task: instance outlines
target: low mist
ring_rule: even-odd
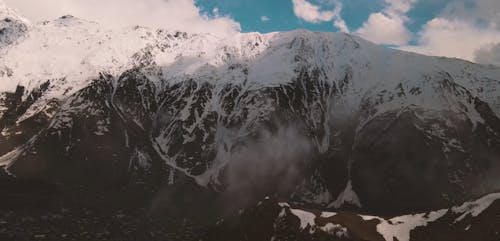
[[[313,149],[311,140],[298,130],[301,129],[292,126],[278,129],[276,132],[265,131],[261,131],[255,139],[250,141],[233,151],[232,157],[226,169],[224,179],[227,187],[223,194],[223,201],[228,203],[223,206],[236,208],[254,203],[268,195],[281,194],[286,195],[293,191],[303,175],[306,163]]]
[[[306,163],[313,150],[311,140],[297,127],[291,126],[272,131],[268,130],[262,130],[252,137],[241,141],[240,145],[232,150],[230,160],[223,173],[219,178],[222,185],[214,189],[219,191],[214,192],[197,185],[194,181],[187,177],[176,177],[175,185],[166,185],[158,192],[152,203],[150,213],[159,216],[190,216],[211,222],[215,219],[233,214],[237,210],[252,205],[268,196],[280,195],[285,196],[291,194],[303,178]],[[183,213],[178,213],[181,209]]]

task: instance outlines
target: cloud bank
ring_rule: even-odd
[[[389,15],[382,12],[371,14],[368,19],[363,25],[360,29],[358,29],[355,33],[362,37],[371,41],[378,44],[397,45],[403,45],[408,43],[411,39],[411,32],[405,28],[405,24],[406,20],[403,16],[395,15]]]
[[[476,50],[475,51],[474,56],[475,54],[475,61],[481,64],[490,64],[500,66],[500,43],[495,43],[497,44],[490,44]]]
[[[497,48],[485,48],[500,41],[500,31],[490,28],[484,28],[478,27],[471,23],[466,21],[454,20],[443,18],[435,18],[427,23],[419,34],[417,45],[403,46],[400,49],[428,55],[433,55],[459,58],[471,61],[476,61],[476,52],[481,49],[480,54],[484,56],[488,50],[494,51]],[[488,64],[483,58],[482,63]]]
[[[411,45],[401,46],[400,49],[429,55],[434,55],[459,58],[484,64],[492,64],[499,65],[498,57],[500,52],[497,46],[500,42],[500,1],[496,0],[458,0],[448,4],[441,14],[426,23],[418,34],[416,45]]]
[[[234,33],[241,30],[240,24],[229,17],[225,16],[219,16],[217,11],[211,16],[201,13],[201,9],[196,6],[194,0],[42,0],[4,0],[8,6],[18,9],[24,16],[33,21],[52,20],[64,15],[70,14],[80,18],[96,21],[107,27],[119,27],[139,25],[157,28],[163,28],[175,30],[186,30],[197,33],[211,33],[217,35],[225,35]]]
[[[380,12],[370,14],[367,21],[355,33],[365,38],[378,44],[395,45],[404,45],[411,41],[412,34],[405,26],[410,20],[406,15],[411,9],[416,0],[384,0],[386,5],[384,9]]]

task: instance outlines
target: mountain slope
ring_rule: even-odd
[[[0,80],[4,89],[0,96],[0,163],[10,173],[20,178],[41,178],[56,182],[102,186],[143,181],[174,186],[184,179],[215,191],[230,199],[245,196],[236,203],[251,203],[268,194],[279,193],[297,201],[331,207],[351,206],[379,213],[393,213],[444,207],[499,188],[497,173],[500,167],[500,69],[452,59],[429,57],[383,48],[354,36],[338,33],[319,33],[300,30],[283,33],[257,34],[240,34],[224,39],[209,35],[197,35],[136,27],[117,30],[104,29],[97,24],[70,16],[65,16],[53,21],[26,26],[24,37],[16,37],[8,32],[0,35],[12,39],[0,48],[4,53],[0,59]]]

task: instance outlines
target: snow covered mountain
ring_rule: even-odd
[[[0,164],[10,174],[20,178],[41,178],[55,182],[101,186],[130,182],[151,182],[175,186],[188,181],[231,197],[247,197],[243,203],[257,200],[270,193],[279,193],[301,202],[337,208],[345,205],[382,213],[445,207],[500,188],[500,69],[459,60],[424,56],[385,48],[348,34],[311,32],[302,30],[271,34],[244,33],[223,39],[215,36],[145,28],[106,29],[95,23],[69,16],[46,22],[31,23],[7,7],[0,6]]]

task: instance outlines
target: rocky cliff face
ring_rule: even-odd
[[[21,27],[24,37],[12,38],[9,31],[0,33],[0,39],[11,39],[0,46],[0,79],[3,89],[0,95],[0,165],[17,178],[41,178],[59,183],[105,186],[137,182],[147,182],[175,187],[190,182],[243,205],[276,193],[304,203],[337,208],[345,205],[377,213],[393,213],[444,207],[499,188],[498,171],[500,167],[500,69],[449,59],[422,56],[383,48],[353,36],[337,33],[317,33],[299,30],[293,32],[265,34],[240,34],[229,39],[137,27],[119,30],[107,30],[94,23],[66,15],[57,20]]]

